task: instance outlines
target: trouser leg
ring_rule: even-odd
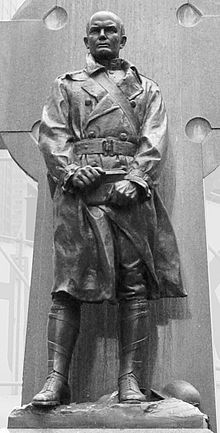
[[[80,306],[79,302],[68,295],[59,293],[54,295],[48,321],[48,373],[49,375],[43,389],[34,397],[32,402],[34,405],[51,406],[67,403],[70,401],[70,391],[68,385],[68,374],[73,350],[78,336],[80,323]]]

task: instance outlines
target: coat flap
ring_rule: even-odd
[[[98,103],[94,109],[91,113],[87,121],[86,127],[89,123],[95,119],[96,119],[101,116],[103,116],[115,110],[120,108],[118,104],[117,103],[112,101],[111,97],[107,94],[98,102]]]

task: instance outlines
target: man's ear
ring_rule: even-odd
[[[89,49],[88,39],[87,35],[85,38],[84,36],[84,43],[87,49]]]
[[[128,38],[124,35],[122,35],[120,45],[120,49],[121,49],[125,46],[127,39]]]

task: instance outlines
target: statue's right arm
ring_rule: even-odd
[[[80,167],[79,157],[74,154],[74,142],[78,140],[73,130],[70,120],[70,110],[67,92],[62,78],[58,77],[55,81],[46,105],[44,106],[39,134],[39,147],[42,152],[50,175],[54,182],[60,185],[64,191],[68,189],[69,185],[80,189],[84,189],[99,178],[103,172],[102,168],[88,166]]]
[[[70,110],[67,93],[62,79],[58,77],[53,84],[49,97],[43,109],[42,118],[39,133],[39,147],[42,152],[50,175],[55,183],[65,188],[70,178],[80,166],[76,156],[73,153],[73,149],[74,133],[69,121],[69,110]]]

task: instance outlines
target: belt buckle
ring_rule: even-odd
[[[113,139],[104,139],[102,142],[103,155],[106,156],[113,156],[115,155],[114,150],[114,144],[115,140]]]

